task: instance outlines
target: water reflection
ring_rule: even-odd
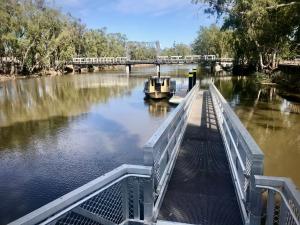
[[[88,111],[90,106],[95,103],[105,103],[110,98],[116,97],[124,95],[136,86],[142,83],[142,80],[135,80],[129,83],[128,80],[129,78],[125,76],[103,76],[91,75],[87,80],[85,75],[79,75],[77,76],[71,76],[58,78],[46,78],[23,80],[16,80],[1,84],[0,113],[0,127],[8,126],[18,122],[23,122],[31,120],[41,120],[56,116],[75,116]]]
[[[300,113],[299,115],[300,107],[299,103],[290,101],[281,97],[278,93],[282,92],[276,86],[260,85],[255,79],[243,77],[237,78],[217,79],[216,84],[221,92],[233,108],[243,123],[259,145],[265,154],[265,175],[284,176],[291,177],[298,186],[300,186],[300,134]]]
[[[147,98],[146,100],[145,98],[145,104],[148,105],[148,110],[150,114],[151,115],[155,117],[164,117],[171,111],[171,107],[174,108],[175,108],[175,106],[171,106],[168,101],[168,99],[156,100],[151,99]]]

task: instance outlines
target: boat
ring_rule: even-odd
[[[176,91],[176,81],[172,81],[170,77],[164,76],[166,77],[160,77],[160,75],[156,76],[152,76],[146,81],[145,82],[144,88],[144,92],[147,98],[158,99],[169,98],[173,96],[173,95]]]

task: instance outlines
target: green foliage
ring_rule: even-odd
[[[149,46],[145,45],[142,43],[130,43],[128,47],[129,47],[130,51],[129,54],[130,59],[135,60],[136,60],[155,59],[157,55],[156,48]]]
[[[300,31],[300,2],[289,0],[230,0],[192,0],[195,4],[200,3],[204,3],[208,4],[207,13],[216,13],[218,16],[223,15],[225,20],[222,28],[233,31],[233,38],[232,40],[235,57],[238,62],[256,64],[261,70],[268,69],[273,69],[277,67],[278,60],[281,58],[289,58],[300,53],[299,41]]]
[[[233,53],[232,52],[232,42],[233,36],[231,31],[223,31],[219,29],[216,25],[212,25],[209,27],[201,27],[195,40],[192,46],[193,48],[193,52],[196,54],[203,55],[207,55],[211,54],[216,55],[219,57],[231,57]]]
[[[182,56],[191,55],[192,51],[190,46],[182,43],[178,44],[176,44],[174,43],[173,47],[169,48],[166,48],[162,50],[161,55],[166,56]]]
[[[50,68],[62,68],[64,64],[71,60],[75,56],[97,57],[110,56],[114,57],[125,55],[125,50],[126,36],[119,33],[111,34],[107,33],[105,29],[87,30],[85,26],[78,20],[69,15],[65,15],[57,9],[49,7],[45,1],[41,0],[8,0],[6,1],[0,0],[0,19],[1,23],[0,30],[0,58],[7,57],[16,63],[11,63],[11,73],[15,73],[14,64],[19,63],[22,73],[31,73],[49,69]]]

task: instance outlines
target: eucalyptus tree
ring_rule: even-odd
[[[174,43],[173,47],[169,48],[166,48],[162,50],[161,55],[170,56],[177,56],[175,55],[182,56],[191,55],[192,51],[191,46],[182,43],[176,44]]]
[[[196,54],[203,55],[212,54],[216,55],[219,57],[231,57],[233,53],[232,50],[232,40],[233,36],[231,31],[224,31],[219,29],[216,25],[212,25],[209,27],[200,27],[198,34],[193,44],[192,43],[193,51]]]
[[[5,63],[0,62],[0,66],[11,67],[8,71],[12,74],[17,72],[14,65],[18,65],[21,73],[25,74],[45,71],[51,69],[63,69],[64,65],[70,61],[75,56],[101,57],[102,56],[125,56],[125,48],[126,36],[118,33],[114,34],[108,34],[105,28],[99,29],[88,29],[80,20],[68,15],[63,14],[60,10],[49,6],[48,1],[40,0],[0,0],[0,19],[1,23],[0,30],[0,58],[3,62],[3,57],[7,57]]]
[[[300,1],[284,0],[204,0],[193,0],[194,3],[208,3],[208,8],[204,11],[207,13],[216,14],[225,18],[223,29],[232,29],[234,40],[234,49],[236,58],[240,61],[245,63],[254,62],[258,65],[261,70],[267,69],[275,69],[279,58],[290,56],[299,52],[300,6]]]
[[[140,60],[151,59],[155,59],[156,57],[157,51],[156,53],[156,48],[152,47],[148,47],[143,45],[142,43],[140,44],[136,43],[138,44],[131,45],[130,48],[130,58],[134,60]]]
[[[110,33],[112,34],[107,34],[108,51],[108,55],[114,57],[126,56],[126,45],[127,39],[126,35],[119,33]]]

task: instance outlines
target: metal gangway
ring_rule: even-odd
[[[237,224],[254,225],[264,224],[269,225],[299,225],[300,215],[300,194],[291,180],[287,178],[263,176],[263,153],[215,86],[211,83],[208,90],[199,90],[198,84],[193,88],[181,103],[167,118],[144,146],[144,165],[123,165],[75,190],[11,223],[11,225],[20,224],[28,225],[37,224],[59,225],[64,224],[106,225],[127,224],[154,224],[161,225],[182,224],[233,225]]]

